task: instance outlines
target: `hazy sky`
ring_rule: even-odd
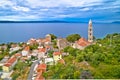
[[[43,21],[48,20],[46,21],[53,20],[57,20],[74,21],[89,21],[87,20],[91,19],[95,22],[107,22],[120,21],[120,0],[0,0],[0,20],[9,20],[16,21],[35,20],[39,21],[37,20]]]

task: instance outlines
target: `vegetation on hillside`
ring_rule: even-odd
[[[86,78],[93,79],[91,78],[98,79],[119,79],[120,77],[120,34],[116,33],[114,34],[109,34],[103,39],[97,39],[95,44],[91,45],[87,47],[83,50],[75,49],[69,46],[64,49],[64,52],[69,52],[70,55],[68,56],[63,57],[63,58],[65,61],[65,65],[61,64],[54,65],[52,66],[48,66],[47,72],[45,73],[44,74],[45,78],[48,79],[73,79]]]

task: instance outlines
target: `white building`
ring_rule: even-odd
[[[12,49],[11,47],[9,52],[11,55],[11,53],[20,49],[22,48],[20,47],[13,47]]]
[[[53,58],[45,58],[45,64],[49,65],[53,65],[54,63],[54,62]]]
[[[29,53],[30,47],[28,46],[26,47],[25,48],[22,52],[21,51],[22,56],[27,56]]]
[[[43,58],[45,57],[46,49],[44,48],[39,48],[38,53],[38,59]]]

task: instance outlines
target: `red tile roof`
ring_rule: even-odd
[[[8,67],[11,66],[17,59],[15,57],[13,57],[9,59],[9,60],[3,65]]]
[[[45,80],[45,79],[42,75],[43,72],[42,69],[46,69],[46,64],[41,64],[39,65],[38,65],[37,69],[41,69],[37,72],[37,75],[35,79],[36,80]]]
[[[51,39],[47,38],[46,37],[45,42],[50,42],[50,40]]]
[[[19,54],[21,53],[17,53],[16,52],[15,57],[19,57],[23,55]]]
[[[47,65],[46,67],[46,64],[42,63],[44,64],[39,64],[37,68],[38,69],[46,69]]]
[[[38,76],[34,79],[37,80],[44,80],[46,79],[42,76],[40,75],[36,75]]]
[[[27,42],[34,43],[36,43],[36,39],[32,38]]]
[[[41,69],[38,73],[37,71],[37,75],[42,75],[42,71]]]
[[[12,65],[9,63],[6,63],[3,65],[8,67]]]
[[[80,38],[77,42],[77,44],[84,47],[90,44],[86,39],[82,38]]]
[[[49,49],[51,47],[49,46],[45,46],[46,49]]]
[[[39,52],[45,52],[47,50],[44,48],[39,48]]]
[[[29,51],[30,49],[30,47],[28,46],[27,47],[26,46],[24,50],[26,51]]]
[[[54,52],[53,55],[60,55],[62,53],[60,52]]]

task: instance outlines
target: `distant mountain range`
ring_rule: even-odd
[[[60,21],[54,20],[52,21],[0,21],[0,23],[89,23],[87,22],[75,21]],[[120,24],[120,21],[115,21],[113,22],[111,23],[115,23]],[[99,23],[99,22],[92,22],[95,23]],[[100,22],[100,24],[101,23],[103,22]]]
[[[0,21],[0,23],[89,23],[87,22],[83,22],[71,21]]]
[[[111,23],[118,23],[119,25],[120,21],[115,21]]]

